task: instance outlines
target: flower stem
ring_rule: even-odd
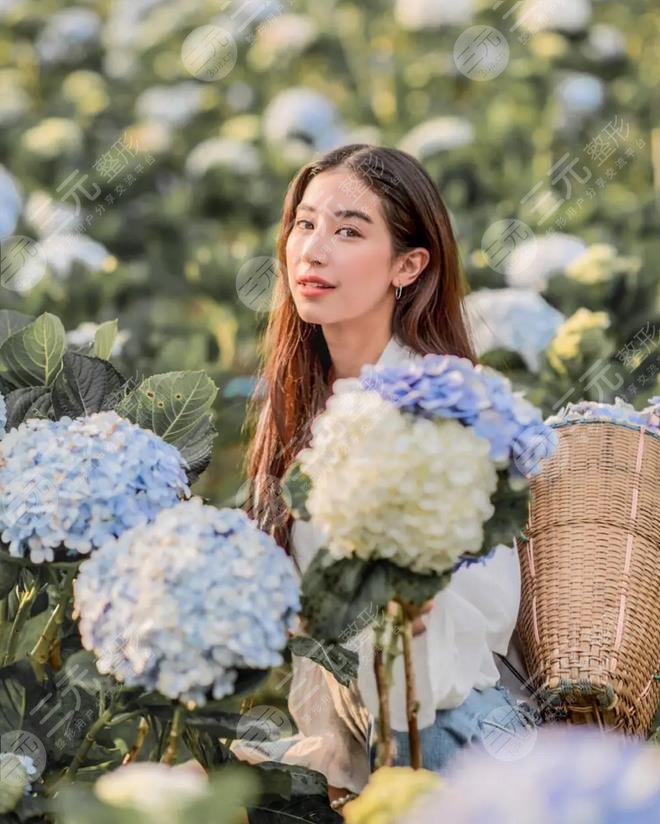
[[[70,765],[64,772],[63,779],[68,781],[73,780],[78,770],[82,765],[91,747],[95,741],[98,734],[112,719],[114,708],[110,706],[102,712],[100,716],[91,724],[87,731],[83,740],[79,746]]]
[[[126,754],[123,759],[122,764],[126,764],[135,760],[141,751],[147,737],[149,730],[149,723],[147,718],[144,716],[140,718],[138,726],[136,738],[134,743],[130,750]]]
[[[16,651],[16,647],[21,630],[27,619],[32,605],[38,593],[38,586],[34,582],[30,587],[20,598],[17,611],[10,630],[5,652],[3,659],[3,666],[13,662]]]
[[[59,599],[38,640],[31,651],[29,657],[32,662],[38,680],[43,681],[45,674],[45,664],[49,659],[53,646],[57,643],[59,629],[63,623],[67,607],[71,597],[73,582],[76,572],[76,567],[70,567],[66,572],[63,578]]]
[[[180,737],[183,730],[184,722],[184,717],[185,711],[183,705],[178,705],[174,711],[174,713],[167,746],[161,759],[161,763],[172,765],[176,762],[178,743]]]
[[[411,765],[413,769],[420,769],[422,765],[421,749],[417,715],[418,709],[418,703],[416,699],[416,688],[412,654],[412,623],[404,604],[400,602],[400,606],[402,629],[402,641],[404,662],[405,680],[406,707]]]
[[[386,673],[383,655],[383,636],[387,619],[385,614],[381,622],[377,621],[375,625],[374,664],[374,672],[376,681],[379,704],[379,713],[377,755],[377,766],[391,766],[393,758],[393,744],[390,718],[389,685]]]

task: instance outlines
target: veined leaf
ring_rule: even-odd
[[[337,681],[344,686],[349,686],[351,680],[358,677],[358,654],[352,650],[335,643],[321,641],[308,636],[298,635],[291,638],[288,643],[288,648],[293,654],[310,659],[332,673]]]
[[[0,346],[0,366],[3,370],[4,377],[17,388],[35,386],[48,386],[52,384],[62,368],[62,359],[65,349],[65,330],[58,317],[45,312],[34,321],[10,335]]]
[[[146,429],[150,429],[166,441],[178,447],[185,457],[187,452],[195,466],[201,466],[210,454],[208,445],[204,441],[212,441],[214,434],[212,427],[205,424],[218,391],[213,381],[202,371],[165,373],[148,378],[126,396],[119,404],[116,411]]]
[[[4,309],[0,311],[0,346],[9,337],[16,332],[32,323],[35,318],[17,311]]]
[[[7,430],[18,427],[26,418],[46,416],[51,403],[50,390],[46,387],[29,387],[14,390],[6,396],[7,418]]]
[[[68,416],[73,418],[98,412],[111,408],[113,395],[115,398],[125,380],[109,361],[72,352],[66,352],[63,357],[63,368],[54,383],[52,394],[53,409],[57,418]]]
[[[110,357],[118,331],[118,322],[117,319],[105,322],[99,325],[95,335],[93,354],[97,357],[106,360]]]
[[[431,598],[447,584],[451,577],[451,572],[441,575],[415,573],[382,559],[367,561],[354,557],[334,561],[326,549],[320,549],[312,560],[303,577],[301,590],[302,614],[306,622],[308,634],[315,638],[333,642],[345,642],[369,626],[389,601],[397,597],[405,601],[418,605]]]

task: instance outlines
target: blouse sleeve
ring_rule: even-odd
[[[239,759],[255,764],[268,760],[315,770],[325,775],[329,785],[360,793],[369,779],[369,762],[366,748],[368,717],[367,710],[361,705],[357,685],[353,682],[350,690],[337,683],[326,670],[309,659],[292,655],[293,670],[288,702],[289,711],[298,727],[297,733],[272,740],[234,740],[230,748]]]
[[[288,710],[298,729],[297,734],[279,739],[275,742],[265,741],[257,743],[233,742],[232,749],[241,758],[254,764],[267,758],[316,770],[325,775],[330,785],[360,793],[369,778],[369,764],[367,749],[368,712],[362,703],[356,681],[351,682],[350,687],[344,687],[325,669],[308,658],[292,655],[292,670],[288,698]],[[303,572],[316,552],[325,542],[325,535],[316,525],[306,521],[294,520],[292,540],[296,558]]]
[[[449,584],[435,596],[432,610],[422,618],[427,630],[413,638],[412,650],[418,702],[418,721],[420,728],[433,724],[436,709],[456,708],[466,699],[472,688],[484,689],[497,683],[500,675],[492,653],[505,654],[516,622],[520,598],[520,572],[517,552],[510,546],[498,545],[493,555],[485,560],[462,568],[452,576]],[[364,704],[375,717],[378,713],[378,701],[373,666],[373,630],[369,629],[360,640],[358,686]],[[393,683],[390,694],[392,728],[400,732],[407,729],[403,659],[400,654],[395,660],[393,668]]]
[[[325,775],[330,785],[359,793],[367,782],[369,775],[369,763],[367,753],[367,735],[368,715],[366,710],[361,704],[356,684],[350,689],[339,684],[327,670],[309,659],[293,656],[293,678],[289,695],[289,710],[303,738],[286,753],[286,760],[290,763],[297,763],[319,771]]]

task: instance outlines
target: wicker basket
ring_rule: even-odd
[[[639,735],[647,735],[660,698],[660,437],[646,430],[610,422],[580,420],[554,425],[559,437],[557,451],[544,465],[543,471],[532,480],[529,514],[524,539],[517,541],[522,571],[522,600],[518,628],[524,655],[542,710],[575,723],[595,723]]]

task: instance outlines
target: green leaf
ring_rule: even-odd
[[[0,346],[9,337],[16,332],[32,323],[35,318],[17,311],[4,309],[0,311]]]
[[[5,599],[15,585],[18,579],[20,569],[19,565],[10,561],[6,560],[8,554],[4,551],[0,550],[0,600]]]
[[[342,818],[329,807],[327,779],[321,773],[304,767],[277,762],[261,762],[250,767],[259,777],[261,790],[258,804],[249,805],[248,818],[250,824],[297,824],[301,822],[315,822],[315,824],[340,824]]]
[[[484,525],[484,537],[482,554],[488,552],[495,546],[499,544],[511,545],[514,536],[518,535],[523,528],[527,517],[528,507],[529,489],[515,490],[511,488],[508,479],[508,470],[499,470],[497,487],[492,499],[495,510],[492,516]]]
[[[413,604],[420,604],[431,598],[447,584],[451,577],[451,572],[441,575],[424,575],[412,572],[385,560],[366,561],[355,557],[335,561],[326,549],[320,549],[305,572],[301,586],[302,614],[306,622],[308,635],[327,641],[343,643],[370,625],[389,601],[396,597]]]
[[[122,685],[109,675],[100,673],[97,668],[96,657],[91,651],[81,649],[68,656],[65,661],[58,677],[70,685],[77,687],[92,695],[103,691],[107,694],[117,690],[122,689]]]
[[[65,349],[65,331],[60,319],[50,313],[44,313],[31,323],[15,332],[0,345],[0,365],[6,378],[17,388],[33,386],[50,386],[62,368],[62,359]]]
[[[184,743],[196,760],[207,770],[234,761],[235,757],[229,748],[217,737],[211,735],[203,729],[185,727],[183,734]]]
[[[358,670],[358,657],[357,653],[338,644],[318,640],[308,636],[298,635],[290,639],[288,643],[289,650],[297,656],[309,658],[329,671],[339,683],[348,687],[352,679],[357,678]]]
[[[282,486],[288,490],[288,495],[290,502],[289,508],[293,516],[298,519],[308,521],[311,517],[306,507],[306,503],[309,492],[311,488],[311,479],[303,472],[299,461],[294,461],[287,470],[282,479]]]
[[[23,730],[31,732],[39,737],[38,720],[35,713],[30,713],[31,709],[37,707],[44,698],[48,698],[52,692],[47,685],[41,685],[37,680],[33,669],[29,661],[23,659],[0,668],[0,728],[3,732]],[[42,742],[47,748],[47,741]]]
[[[204,416],[186,438],[177,445],[187,465],[186,473],[190,484],[194,483],[208,466],[211,460],[214,440],[217,434],[210,416]]]
[[[118,322],[116,318],[115,320],[105,322],[99,325],[95,334],[93,354],[97,357],[105,360],[109,360],[118,330]]]
[[[151,430],[165,440],[178,448],[187,464],[188,482],[193,483],[210,462],[213,442],[216,435],[209,413],[218,391],[213,381],[202,371],[190,372],[174,372],[151,376],[121,400],[116,409],[118,413],[144,428]]]
[[[215,712],[212,716],[199,713],[187,714],[185,722],[187,727],[202,730],[214,737],[238,739],[245,738],[259,740],[264,740],[264,726],[258,719],[249,720],[249,716],[231,712]]]
[[[15,660],[19,660],[28,656],[40,637],[50,616],[51,609],[47,609],[32,617],[27,619],[21,630],[16,647]]]
[[[65,416],[74,418],[91,414],[111,408],[113,401],[125,380],[112,364],[102,359],[67,351],[63,356],[63,367],[53,386],[52,399],[54,414],[58,419]]]
[[[46,415],[51,403],[51,393],[47,387],[30,387],[13,390],[5,399],[7,410],[7,431],[17,427],[25,420],[32,417],[42,417]]]

